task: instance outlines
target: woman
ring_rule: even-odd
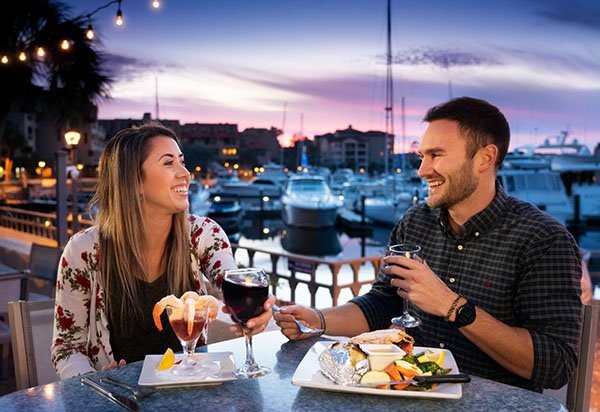
[[[179,296],[190,289],[206,294],[205,278],[219,289],[224,270],[237,267],[226,235],[218,224],[207,218],[189,215],[188,189],[190,178],[175,132],[157,123],[149,123],[140,127],[122,130],[108,142],[100,159],[97,189],[90,206],[97,206],[96,225],[73,236],[65,247],[60,263],[57,283],[55,320],[52,350],[52,362],[59,376],[65,378],[88,372],[117,366],[142,359],[147,354],[163,353],[168,347],[179,348],[180,344],[163,313],[164,330],[159,332],[152,321],[152,308],[162,297],[172,294]],[[265,312],[248,323],[251,334],[263,330],[269,320],[274,297],[270,297],[265,304]]]

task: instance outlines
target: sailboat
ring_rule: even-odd
[[[395,133],[394,128],[394,99],[392,45],[391,40],[391,0],[387,0],[387,41],[386,62],[385,123],[386,151],[384,157],[384,167],[386,176],[381,184],[384,189],[381,194],[367,196],[361,204],[355,205],[355,210],[376,223],[389,224],[394,224],[402,217],[404,213],[419,197],[414,194],[418,187],[413,184],[410,179],[402,179],[407,173],[403,163],[401,171],[404,176],[398,176],[394,162],[389,160],[391,155],[394,160]],[[404,108],[404,98],[402,102]]]

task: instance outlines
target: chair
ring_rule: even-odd
[[[54,305],[54,299],[39,301],[27,301],[23,300],[8,302],[10,328],[12,343],[16,385],[18,390],[59,380],[57,375],[51,363],[50,351],[53,333]]]
[[[594,359],[596,343],[598,334],[598,324],[599,320],[600,306],[593,305],[583,305],[583,316],[581,340],[578,356],[578,365],[572,378],[568,385],[567,390],[566,405],[569,411],[589,411],[590,398],[593,376]]]
[[[8,302],[20,299],[24,299],[27,295],[27,289],[28,275],[24,273],[13,273],[9,274],[0,274],[0,339],[1,357],[0,378],[4,379],[8,378],[10,359],[10,346],[11,340],[9,327],[7,322],[8,308]]]
[[[54,298],[58,266],[58,264],[62,250],[54,246],[48,246],[36,243],[32,243],[29,256],[29,263],[28,268],[20,272],[14,272],[11,274],[18,274],[20,273],[28,275],[27,295],[26,296],[27,300],[44,300]]]

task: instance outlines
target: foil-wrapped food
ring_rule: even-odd
[[[319,359],[320,368],[322,373],[337,384],[342,385],[348,385],[358,383],[363,375],[368,371],[369,367],[367,356],[356,344],[344,344],[336,342],[331,347],[326,349],[320,354]]]
[[[394,344],[401,348],[405,353],[410,354],[412,350],[414,339],[403,331],[398,329],[389,329],[370,332],[362,334],[350,339],[349,343],[343,343],[337,342],[322,352],[319,357],[320,368],[322,373],[337,384],[342,385],[349,385],[359,383],[362,377],[369,369],[369,362],[367,354],[360,347],[361,344],[373,343],[386,344]]]

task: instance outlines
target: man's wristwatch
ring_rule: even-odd
[[[464,305],[460,306],[456,311],[455,321],[451,322],[452,326],[458,329],[459,328],[469,325],[475,321],[476,317],[476,309],[474,304],[468,301]]]

